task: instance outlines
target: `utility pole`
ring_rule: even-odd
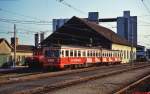
[[[14,57],[13,68],[15,68],[16,64],[16,24],[14,24]]]

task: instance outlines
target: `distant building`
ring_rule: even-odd
[[[43,32],[39,33],[34,34],[35,42],[35,48],[39,48],[41,46],[40,43],[44,40],[45,36],[44,38],[45,33]]]
[[[6,65],[12,65],[12,63],[14,60],[14,42],[15,44],[14,38],[11,38],[11,44],[8,43],[6,39],[0,38],[0,67]],[[30,45],[21,45],[17,42],[19,41],[17,37],[16,42],[16,65],[23,65],[24,63],[25,58],[29,56],[32,56],[33,54],[33,52],[34,46]]]
[[[99,12],[89,12],[88,17],[88,21],[95,22],[97,25],[99,22]]]
[[[131,43],[135,43],[133,44],[137,45],[137,16],[130,16],[130,11],[124,11],[124,16],[122,17],[117,17],[117,34],[121,36],[122,37],[123,37],[129,41]]]
[[[149,61],[150,59],[150,49],[147,49],[146,52],[146,56]]]
[[[34,36],[35,40],[34,44],[35,42],[35,47],[38,48],[39,46],[39,39],[40,41],[39,37],[39,33],[36,33]]]
[[[145,46],[137,45],[137,53],[136,51],[137,55],[137,59],[147,58],[146,57],[146,51]]]
[[[20,39],[16,38],[16,65],[23,65],[26,57],[34,55],[33,54],[33,52],[34,46],[30,45],[21,45],[19,44],[19,40]],[[9,60],[12,61],[13,61],[14,57],[14,42],[15,44],[14,38],[10,38],[12,39],[11,44],[12,50],[11,51],[11,55]]]
[[[53,19],[53,32],[57,30],[59,28],[65,24],[63,23],[65,23],[70,19]]]

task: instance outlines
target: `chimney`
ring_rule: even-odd
[[[15,44],[15,38],[13,36],[11,39],[11,45],[14,46]],[[20,39],[16,38],[16,47],[19,43],[19,40]]]
[[[35,35],[35,47],[37,47],[38,49],[39,43],[39,34],[37,32]]]
[[[88,15],[88,21],[94,22],[94,23],[98,24],[99,22],[99,12],[89,12]]]
[[[40,34],[40,44],[44,39],[44,32],[43,32],[41,33]]]

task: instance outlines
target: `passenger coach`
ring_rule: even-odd
[[[43,51],[45,58],[45,63],[44,61],[43,66],[48,66],[58,68],[62,68],[60,69],[67,68],[73,68],[82,67],[86,67],[94,65],[103,64],[116,64],[121,63],[121,57],[119,56],[122,56],[120,52],[116,50],[111,50],[103,49],[100,47],[86,47],[76,46],[72,46],[60,45],[62,46],[46,47],[43,50]]]

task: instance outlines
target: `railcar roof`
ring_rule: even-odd
[[[72,45],[52,45],[54,46],[49,46],[55,49],[56,48],[60,49],[61,48],[69,48],[67,49],[71,48],[84,49],[99,49],[106,50],[109,51],[107,50],[112,51],[119,51],[117,50],[112,50],[104,48],[103,48],[100,46],[88,47],[84,46]],[[47,48],[48,48],[48,47],[47,46]]]

